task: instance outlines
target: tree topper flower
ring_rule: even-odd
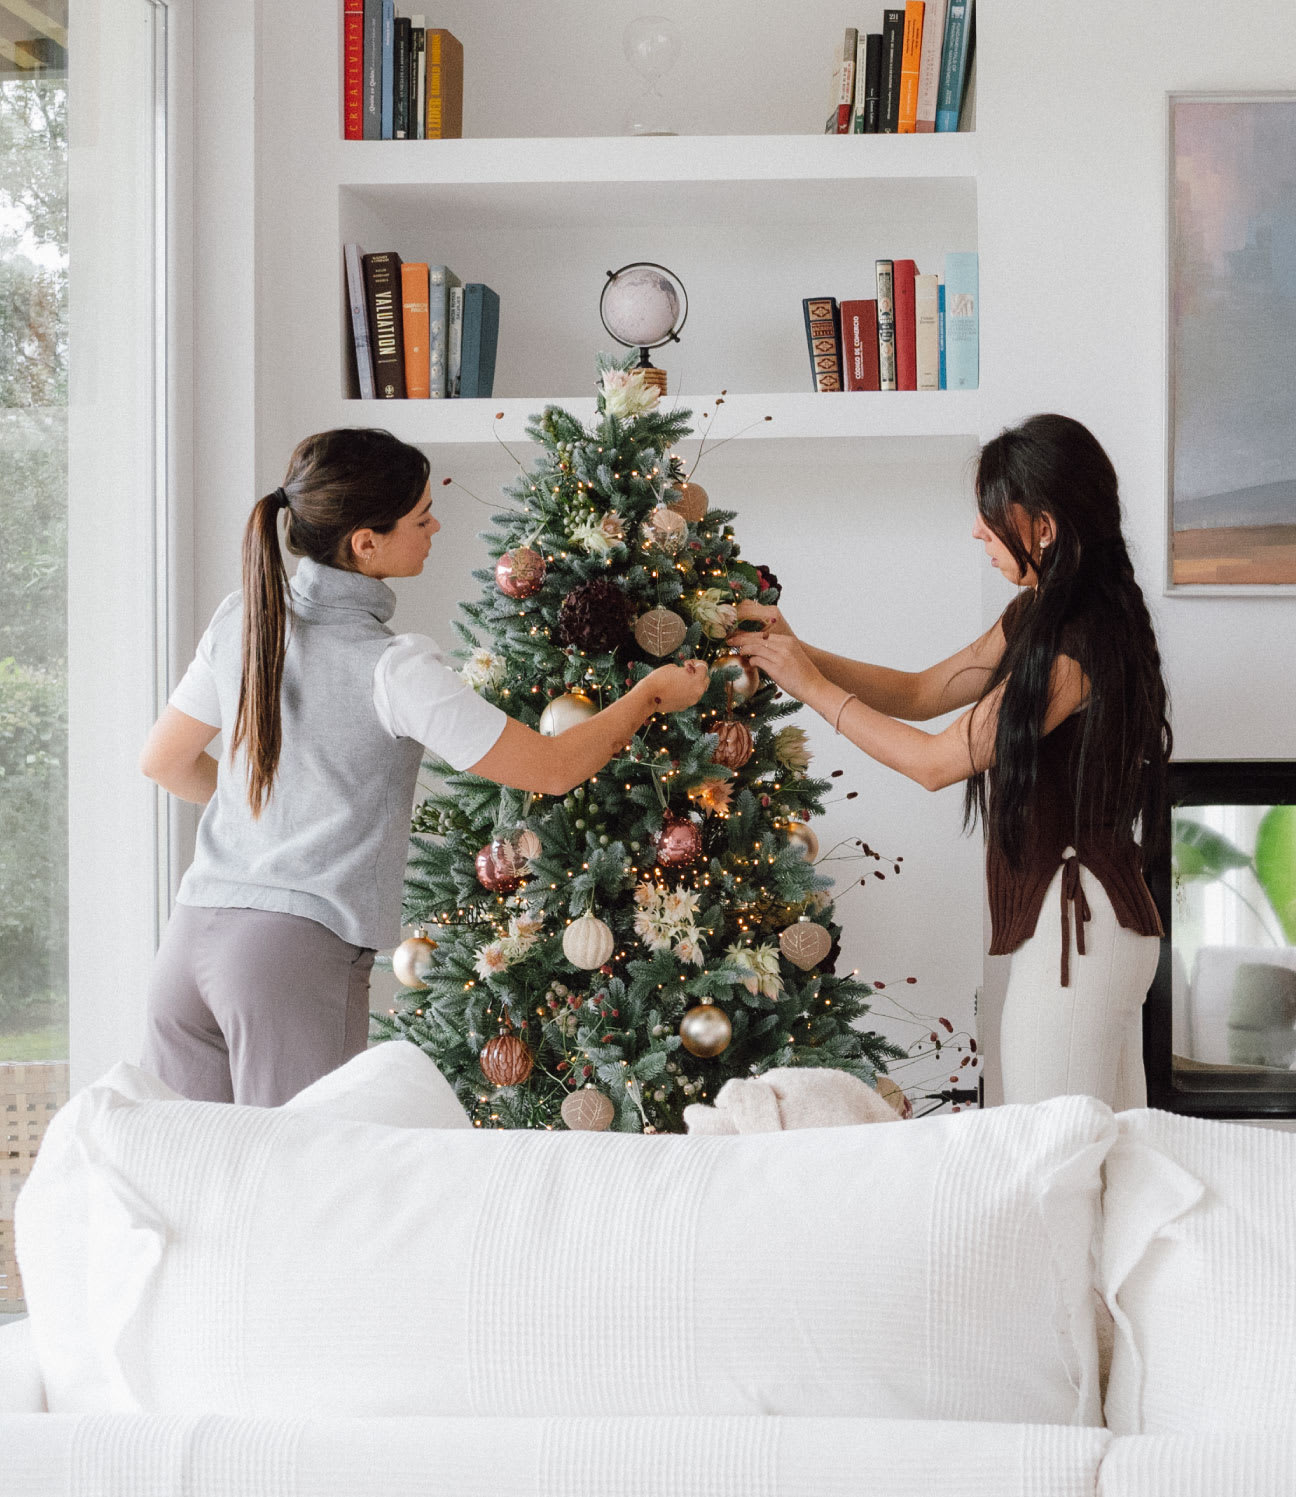
[[[471,654],[460,670],[461,678],[475,690],[479,691],[497,685],[503,680],[505,673],[505,661],[485,647],[473,649]]]
[[[605,414],[620,418],[633,417],[652,411],[658,405],[660,393],[656,387],[647,385],[641,371],[612,369],[604,371],[602,378],[602,395]]]

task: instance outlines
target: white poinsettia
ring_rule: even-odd
[[[483,980],[503,973],[511,963],[503,941],[493,941],[479,949],[474,965],[475,970]]]
[[[775,758],[788,769],[803,772],[808,768],[813,756],[808,746],[807,735],[804,729],[794,726],[785,726],[774,735]]]
[[[606,557],[616,545],[622,544],[622,537],[618,536],[600,519],[591,515],[572,525],[568,532],[571,542],[592,556]]]
[[[702,966],[704,960],[704,952],[699,938],[700,934],[693,926],[691,932],[678,941],[674,949],[676,955],[681,962]]]
[[[709,638],[718,639],[726,638],[736,627],[738,622],[737,608],[730,602],[725,601],[725,595],[717,588],[701,589],[685,602],[693,615]]]
[[[474,650],[459,671],[461,678],[475,690],[479,691],[501,684],[505,674],[505,663],[502,657],[497,656],[487,648],[482,647]]]
[[[646,384],[642,371],[613,369],[604,371],[602,378],[602,395],[605,414],[620,418],[634,417],[655,410],[660,398],[660,393],[656,386]]]
[[[728,964],[749,974],[743,978],[743,984],[749,993],[775,999],[781,993],[783,985],[779,969],[779,957],[777,949],[769,943],[756,947],[746,947],[739,944],[730,945],[726,953]]]
[[[641,940],[653,951],[671,950],[680,961],[701,966],[704,960],[702,934],[694,920],[700,901],[700,894],[691,890],[668,890],[649,882],[643,882],[636,887],[634,897],[638,907],[634,919],[635,929]]]

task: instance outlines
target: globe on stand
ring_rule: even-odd
[[[666,373],[652,365],[649,356],[650,350],[677,341],[688,315],[687,293],[680,278],[665,267],[653,262],[633,262],[607,274],[600,301],[600,315],[606,330],[619,343],[639,350],[641,360],[637,366],[647,383],[656,387],[663,396],[666,392]]]

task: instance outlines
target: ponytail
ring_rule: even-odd
[[[242,625],[242,667],[238,708],[230,747],[232,753],[245,743],[248,769],[248,797],[254,818],[259,818],[270,795],[281,750],[281,692],[287,632],[287,579],[278,539],[278,511],[289,501],[282,487],[255,504],[244,532],[242,547],[242,583],[244,603]]]

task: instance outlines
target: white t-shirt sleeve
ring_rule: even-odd
[[[456,770],[468,769],[486,755],[500,737],[509,718],[499,708],[482,698],[446,663],[438,646],[430,637],[414,634],[397,635],[380,657],[374,673],[374,705],[380,721],[393,736],[412,738]]]
[[[216,728],[222,727],[219,698],[212,661],[212,630],[217,622],[237,599],[237,594],[222,603],[199,642],[195,656],[182,678],[171,694],[169,704],[192,718]]]

